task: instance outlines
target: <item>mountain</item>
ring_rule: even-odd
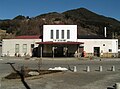
[[[107,27],[107,36],[110,38],[115,34],[117,33],[117,35],[120,35],[119,33],[120,29],[119,30],[120,24],[120,22],[113,18],[107,17],[100,15],[99,15],[84,8],[80,8],[78,9],[70,10],[62,13],[66,16],[65,17],[69,19],[69,18],[72,19],[73,23],[78,25],[78,31],[80,36],[82,32],[83,35],[94,35],[103,36],[104,32],[104,27]]]
[[[18,35],[42,35],[42,33],[43,25],[46,24],[50,25],[53,24],[67,24],[71,25],[73,24],[78,26],[78,37],[89,36],[89,37],[92,36],[103,37],[104,35],[104,27],[107,27],[107,37],[110,38],[120,38],[120,23],[119,21],[115,19],[110,17],[106,17],[102,15],[97,14],[85,8],[79,8],[77,9],[69,10],[62,13],[54,12],[43,14],[40,15],[35,17],[30,18],[29,16],[26,17],[21,15],[17,16],[14,18],[10,20],[0,20],[0,29],[5,30],[6,30],[7,33],[13,33],[11,34],[15,36]]]

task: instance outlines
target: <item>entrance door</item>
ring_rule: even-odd
[[[85,56],[84,53],[84,46],[80,46],[78,50],[79,50],[80,56],[80,57],[84,57]]]
[[[94,47],[94,56],[100,57],[100,47]]]
[[[56,47],[55,52],[55,57],[63,57],[63,47]]]

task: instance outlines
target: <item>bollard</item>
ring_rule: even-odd
[[[115,89],[120,89],[120,83],[116,83],[115,85]]]
[[[103,68],[102,70],[102,66],[99,66],[99,71],[102,72]]]
[[[2,79],[0,77],[0,89],[1,89],[2,85],[2,80],[1,82]]]
[[[86,72],[90,72],[90,67],[88,65],[86,68]]]
[[[115,71],[115,66],[112,66],[111,69],[111,71]]]
[[[77,70],[76,66],[74,66],[74,70],[72,71],[77,72]]]

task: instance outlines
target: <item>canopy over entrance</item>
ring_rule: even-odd
[[[36,44],[39,44],[40,50],[40,55],[41,57],[45,55],[47,55],[47,56],[52,54],[53,59],[55,57],[62,57],[69,56],[70,57],[71,55],[71,58],[74,54],[76,50],[78,50],[80,44],[85,44],[82,42],[36,42]],[[51,48],[51,52],[50,50]]]
[[[57,44],[69,45],[73,45],[84,44],[83,42],[36,42],[36,44],[54,44],[52,45]]]

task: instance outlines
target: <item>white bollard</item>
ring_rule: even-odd
[[[115,85],[115,89],[120,89],[120,83],[116,83]]]
[[[77,72],[77,70],[76,66],[74,66],[74,70],[72,71]]]
[[[103,68],[102,70],[102,66],[99,66],[99,71],[102,72]]]
[[[115,66],[112,66],[111,69],[111,71],[115,71]]]
[[[90,67],[88,65],[86,68],[87,73],[88,72],[90,72]]]
[[[2,82],[0,77],[0,89],[1,89],[2,85],[1,84]]]

